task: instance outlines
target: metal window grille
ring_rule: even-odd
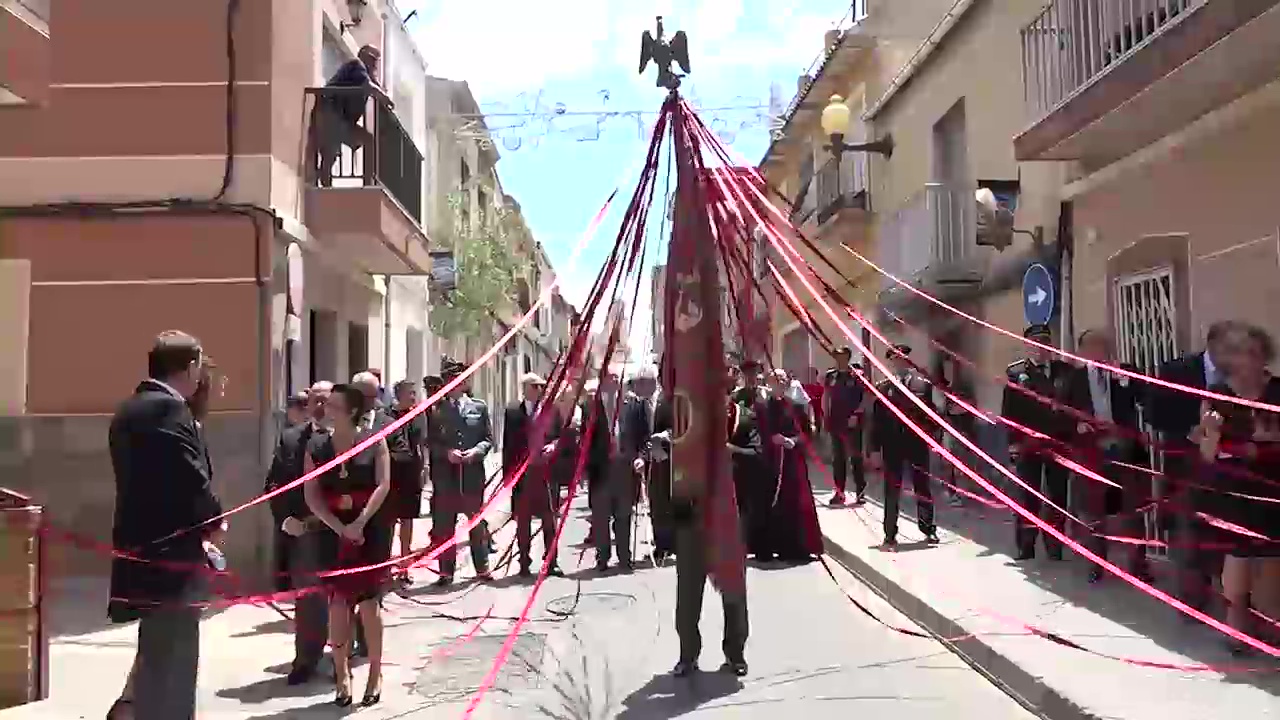
[[[1171,268],[1166,267],[1139,274],[1128,275],[1114,281],[1114,305],[1117,349],[1120,360],[1134,365],[1144,374],[1153,375],[1158,371],[1160,364],[1178,357],[1174,274]],[[1153,507],[1146,514],[1144,521],[1144,537],[1149,540],[1168,540],[1160,530],[1159,507]],[[1168,491],[1162,476],[1152,475],[1152,498],[1161,498]],[[1151,462],[1153,470],[1163,469],[1163,458],[1159,452],[1152,453]],[[1155,439],[1156,433],[1144,417],[1141,424],[1148,439]],[[1149,547],[1148,555],[1163,556],[1168,553],[1164,548]]]

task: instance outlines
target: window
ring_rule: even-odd
[[[368,369],[368,340],[369,330],[366,324],[351,322],[349,326],[348,335],[348,376]]]

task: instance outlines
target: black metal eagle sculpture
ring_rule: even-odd
[[[643,32],[639,72],[643,74],[652,59],[658,70],[657,86],[674,92],[679,88],[682,76],[672,70],[672,63],[678,64],[685,76],[691,72],[688,54],[687,34],[683,31],[677,31],[669,41],[664,40],[662,16],[657,16],[656,37],[648,31]]]

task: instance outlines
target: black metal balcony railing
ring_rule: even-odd
[[[1037,121],[1054,111],[1077,92],[1209,0],[1052,0],[1036,18],[1021,31],[1023,73],[1026,99]]]
[[[383,187],[415,221],[421,223],[423,156],[395,114],[389,103],[364,88],[325,87],[307,89],[306,94],[312,97],[307,153],[310,182],[319,187]]]
[[[867,161],[864,155],[851,153],[847,153],[842,156],[832,158],[819,170],[816,180],[817,195],[816,199],[817,221],[821,225],[845,208],[867,209]]]

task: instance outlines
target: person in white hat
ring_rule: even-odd
[[[553,416],[543,418],[543,393],[547,383],[542,377],[534,373],[527,373],[521,377],[522,399],[509,405],[504,412],[502,458],[504,478],[509,479],[528,463],[523,475],[512,490],[512,505],[515,518],[520,577],[532,577],[531,565],[532,521],[535,517],[539,520],[549,575],[562,576],[556,560],[554,541],[556,519],[555,504],[558,494],[551,491],[550,463],[555,456],[561,423],[554,415],[558,411],[551,405],[544,409]]]

